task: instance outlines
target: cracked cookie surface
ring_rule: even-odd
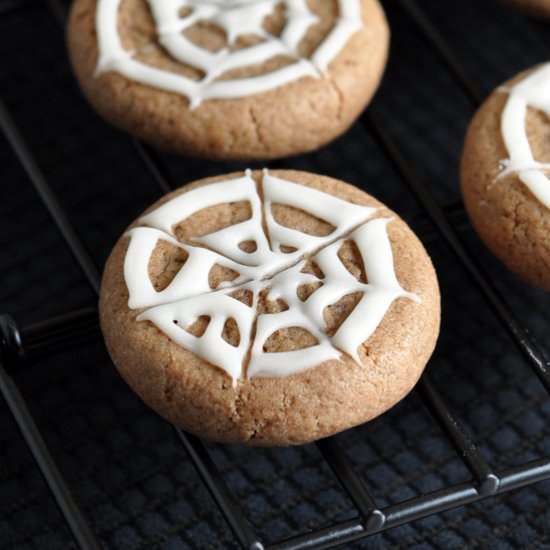
[[[393,254],[395,275],[401,286],[417,296],[417,302],[402,296],[394,300],[376,329],[357,349],[357,360],[343,352],[307,369],[286,376],[248,377],[245,371],[251,356],[244,357],[244,369],[234,380],[221,368],[206,361],[201,354],[181,346],[151,321],[137,321],[144,308],[129,308],[129,291],[124,278],[124,266],[129,246],[129,236],[122,237],[116,245],[105,267],[100,300],[101,325],[109,352],[122,375],[130,385],[147,403],[173,423],[205,438],[228,442],[243,442],[254,445],[284,445],[305,443],[360,424],[382,413],[406,395],[415,384],[433,350],[439,329],[439,292],[433,267],[423,247],[403,221],[376,200],[354,187],[330,178],[301,172],[273,170],[272,175],[371,210],[373,222],[389,219],[387,233]],[[248,205],[242,201],[214,205],[194,213],[174,227],[173,234],[187,246],[201,236],[250,220],[252,214]],[[275,316],[290,309],[284,299],[270,299],[267,289],[259,289],[258,294],[236,281],[236,274],[219,269],[209,274],[206,295],[212,295],[221,284],[233,298],[249,307],[255,302],[257,319],[266,314]],[[148,262],[148,275],[156,291],[161,292],[169,286],[187,260],[179,248],[163,241],[156,246]],[[271,210],[277,222],[306,235],[329,239],[336,229],[329,223],[289,206],[278,204]],[[312,334],[294,325],[277,331],[265,341],[263,351],[274,355],[312,347],[316,344]],[[358,285],[367,284],[371,267],[365,264],[358,247],[344,231],[334,262],[339,261]],[[324,309],[323,320],[327,334],[330,339],[355,309],[361,297],[358,293],[347,293]],[[305,258],[301,272],[312,274],[311,282],[298,286],[296,291],[300,300],[306,301],[330,281],[315,260],[316,250]],[[243,174],[204,179],[185,186],[164,197],[147,211],[146,216],[130,225],[130,230],[140,226],[149,214],[177,197]],[[225,323],[222,338],[234,347],[240,343],[243,325]],[[207,330],[209,319],[199,317],[186,330],[199,338]],[[261,190],[262,173],[252,171],[251,176]],[[241,244],[251,252],[255,247],[248,241]]]
[[[116,70],[117,54],[113,54],[110,67],[101,69],[97,27],[97,0],[76,0],[72,7],[68,31],[68,45],[74,70],[83,91],[99,114],[116,126],[160,148],[179,153],[215,159],[270,159],[315,150],[345,132],[366,106],[378,87],[386,62],[389,34],[384,14],[377,0],[355,0],[361,11],[359,25],[336,51],[325,69],[311,66],[306,75],[287,80],[274,87],[240,97],[242,89],[235,92],[239,97],[200,98],[194,103],[185,94],[161,89],[125,76]],[[205,78],[205,72],[190,64],[175,60],[164,38],[158,34],[148,0],[121,0],[116,27],[123,51],[135,61],[185,79],[190,89]],[[303,4],[316,17],[305,29],[294,53],[280,54],[274,49],[273,56],[256,63],[231,68],[215,78],[217,84],[274,74],[299,62],[309,63],[317,48],[327,40],[337,24],[340,10],[338,0],[304,0]],[[214,22],[198,21],[185,30],[185,38],[207,56],[221,52],[239,53],[258,45],[282,42],[286,21],[281,3],[271,0],[260,0],[273,3],[273,11],[264,18],[261,29],[265,36],[245,34],[230,39],[228,33]],[[205,0],[204,5],[216,4]]]

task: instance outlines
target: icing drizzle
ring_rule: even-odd
[[[541,163],[534,158],[527,134],[526,119],[528,107],[532,107],[541,111],[550,117],[550,62],[542,65],[525,78],[510,88],[508,99],[502,114],[501,125],[502,135],[510,158],[500,161],[504,169],[498,177],[503,177],[514,172],[542,204],[550,209],[550,181],[545,172],[550,170],[550,163]]]
[[[419,301],[419,297],[402,289],[395,274],[391,244],[387,232],[388,219],[372,218],[377,209],[357,205],[320,191],[273,176],[265,169],[261,183],[261,197],[249,170],[244,176],[207,185],[179,195],[140,219],[138,225],[127,233],[130,239],[124,262],[124,276],[129,294],[129,309],[141,309],[137,321],[150,321],[175,342],[225,371],[235,380],[241,377],[276,377],[287,376],[319,365],[325,361],[339,358],[344,352],[360,363],[358,347],[373,334],[395,299],[404,298]],[[174,227],[195,213],[210,206],[247,200],[251,208],[251,218],[192,240],[193,244],[180,243],[174,235]],[[159,241],[165,241],[185,251],[188,258],[168,286],[159,292],[154,288],[148,273],[150,257]],[[283,204],[299,209],[331,224],[334,229],[327,236],[317,236],[284,226],[276,221],[272,210],[273,204]],[[264,346],[270,336],[282,329],[299,326],[316,338],[317,343],[311,347],[287,352],[265,352]],[[347,295],[362,292],[359,302],[332,336],[327,335],[324,310]],[[346,240],[354,241],[363,260],[368,283],[361,282],[347,270],[337,254]],[[237,278],[214,289],[210,288],[208,274],[216,264],[237,272]],[[261,291],[266,291],[268,300],[283,300],[289,308],[282,312],[256,314]],[[222,336],[225,324],[230,319],[236,322],[240,338],[237,346],[230,345]],[[201,316],[208,316],[210,321],[203,335],[196,337],[186,330]],[[299,287],[313,283],[320,286],[303,302],[298,296]],[[238,290],[247,291],[252,298],[249,305],[231,296]],[[303,271],[310,258],[323,273],[319,276]],[[251,253],[245,252],[238,246],[244,241],[254,241],[257,249]]]
[[[99,56],[95,74],[114,71],[134,81],[188,97],[192,108],[197,107],[203,100],[215,98],[238,98],[271,90],[304,77],[320,77],[353,34],[362,27],[360,0],[338,0],[339,15],[334,26],[309,59],[299,57],[298,47],[308,30],[319,19],[303,0],[147,0],[155,23],[159,43],[173,60],[202,71],[204,78],[197,80],[135,60],[135,53],[124,49],[118,31],[118,13],[122,0],[97,0],[96,22]],[[254,35],[263,39],[259,43],[234,51],[224,48],[214,52],[200,47],[185,37],[184,31],[200,21],[207,21],[218,26],[225,31],[228,43],[233,44],[240,35]],[[278,56],[285,56],[295,60],[290,64],[259,76],[219,80],[220,76],[231,70],[263,63]],[[263,21],[281,3],[285,8],[286,25],[279,37],[268,34],[263,27]],[[186,15],[180,15],[185,8],[189,10]]]

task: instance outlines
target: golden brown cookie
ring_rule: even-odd
[[[535,286],[550,289],[550,179],[550,119],[550,65],[546,64],[520,75],[495,91],[486,101],[474,117],[467,133],[461,165],[461,183],[465,206],[475,228],[490,250],[510,269]]]
[[[389,34],[384,14],[377,0],[306,0],[292,3],[278,0],[259,0],[218,2],[213,0],[184,0],[180,3],[167,3],[162,0],[74,0],[68,30],[68,45],[75,73],[86,96],[100,114],[116,126],[158,147],[180,153],[216,159],[264,159],[281,157],[317,149],[346,131],[370,101],[380,81],[386,62]]]
[[[100,302],[101,325],[109,353],[121,374],[146,403],[176,425],[210,440],[266,445],[300,444],[324,437],[372,419],[402,399],[416,383],[433,350],[439,330],[440,311],[438,285],[431,262],[420,242],[400,218],[369,195],[341,181],[303,172],[276,170],[225,175],[193,182],[163,197],[135,222],[115,246],[104,270]]]

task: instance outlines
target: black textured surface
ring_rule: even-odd
[[[40,361],[22,371],[16,378],[92,527],[108,548],[116,550],[202,548],[236,548],[235,541],[168,425],[143,406],[118,377],[99,340]],[[34,155],[98,266],[102,264],[123,227],[158,196],[158,190],[138,160],[128,138],[103,124],[83,101],[69,70],[61,28],[46,7],[27,1],[25,10],[4,13],[0,19],[0,91]],[[458,417],[469,427],[487,460],[496,468],[550,455],[550,401],[447,249],[436,240],[428,245],[440,277],[443,301],[443,332],[428,371]],[[458,200],[457,167],[465,128],[474,108],[395,0],[385,2],[393,32],[392,56],[384,82],[372,108],[443,205]],[[0,142],[1,309],[15,316],[21,325],[94,302],[93,295],[6,142]],[[257,450],[209,445],[209,450],[260,536],[267,542],[354,516],[356,512],[314,446],[276,450]],[[391,412],[363,427],[337,437],[381,507],[468,479],[470,475],[414,392]],[[394,529],[356,544],[357,548],[416,548],[421,549],[484,548],[550,548],[549,482]],[[548,57],[550,28],[489,0],[425,0],[419,3],[457,51],[476,88],[484,95],[514,73]],[[0,548],[45,550],[76,547],[5,406],[0,402]],[[285,161],[288,166],[324,173],[354,182],[412,220],[419,208],[359,122],[346,136],[318,153]],[[512,305],[519,318],[547,347],[548,297],[511,277],[485,250],[471,229],[462,234]],[[171,179],[175,184],[240,167],[167,157]]]

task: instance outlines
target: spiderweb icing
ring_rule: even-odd
[[[532,107],[544,113],[550,118],[550,62],[542,65],[525,78],[510,88],[508,99],[502,114],[501,127],[503,138],[510,158],[500,161],[504,169],[498,177],[503,177],[514,172],[542,204],[550,209],[550,181],[546,173],[550,168],[550,164],[537,161],[534,157],[527,133],[526,120],[528,108]]]
[[[256,183],[248,171],[241,177],[207,185],[180,195],[140,219],[139,226],[129,231],[130,240],[124,261],[124,275],[129,294],[129,308],[141,310],[136,321],[150,321],[175,342],[225,371],[235,380],[241,377],[279,377],[293,374],[347,354],[359,362],[358,347],[373,334],[394,300],[404,298],[418,301],[418,297],[402,288],[395,274],[391,244],[386,229],[391,220],[380,218],[371,219],[376,210],[348,202],[323,192],[273,176],[266,170],[263,175],[260,196]],[[195,239],[189,244],[178,241],[174,233],[174,227],[197,212],[211,206],[246,201],[250,204],[251,215],[249,219]],[[187,252],[187,260],[167,287],[158,292],[154,287],[148,273],[150,259],[159,241],[165,241]],[[273,204],[289,205],[332,224],[334,230],[328,235],[316,236],[279,224],[273,213]],[[283,328],[299,327],[312,335],[318,343],[306,348],[282,352],[266,352],[264,346],[270,336]],[[362,297],[333,335],[328,336],[324,316],[325,309],[351,293],[361,293]],[[353,240],[363,260],[368,283],[361,282],[347,270],[339,256],[340,250],[346,240]],[[209,274],[215,264],[233,270],[238,277],[214,290],[209,285]],[[256,314],[260,292],[267,292],[267,300],[282,300],[289,308],[282,312]],[[225,324],[230,318],[235,322],[240,336],[237,346],[228,343],[222,335]],[[194,336],[187,329],[202,316],[211,318],[202,336]],[[298,288],[311,283],[319,285],[304,301],[299,298]],[[249,305],[231,296],[236,290],[247,291],[252,297]],[[305,271],[308,259],[316,263],[323,275],[316,275]],[[246,253],[238,246],[245,241],[255,241],[256,251]]]
[[[118,30],[118,13],[122,0],[97,0],[96,23],[99,54],[96,73],[114,71],[130,79],[153,87],[186,96],[194,108],[207,98],[237,98],[267,91],[304,77],[320,77],[348,40],[362,25],[360,0],[338,0],[339,15],[332,29],[308,59],[299,56],[298,47],[310,28],[318,19],[305,0],[147,0],[154,20],[159,43],[173,60],[202,71],[205,77],[197,80],[144,63],[135,58],[135,53],[124,49]],[[262,39],[259,43],[233,51],[227,46],[215,52],[200,47],[185,36],[183,32],[200,21],[208,21],[224,30],[229,46],[241,35],[254,35]],[[267,73],[251,77],[220,80],[220,76],[231,70],[264,63],[278,56],[285,56],[294,60],[290,64]],[[279,5],[283,5],[286,23],[280,36],[272,36],[263,29],[263,21]],[[184,9],[189,11],[181,16]]]

